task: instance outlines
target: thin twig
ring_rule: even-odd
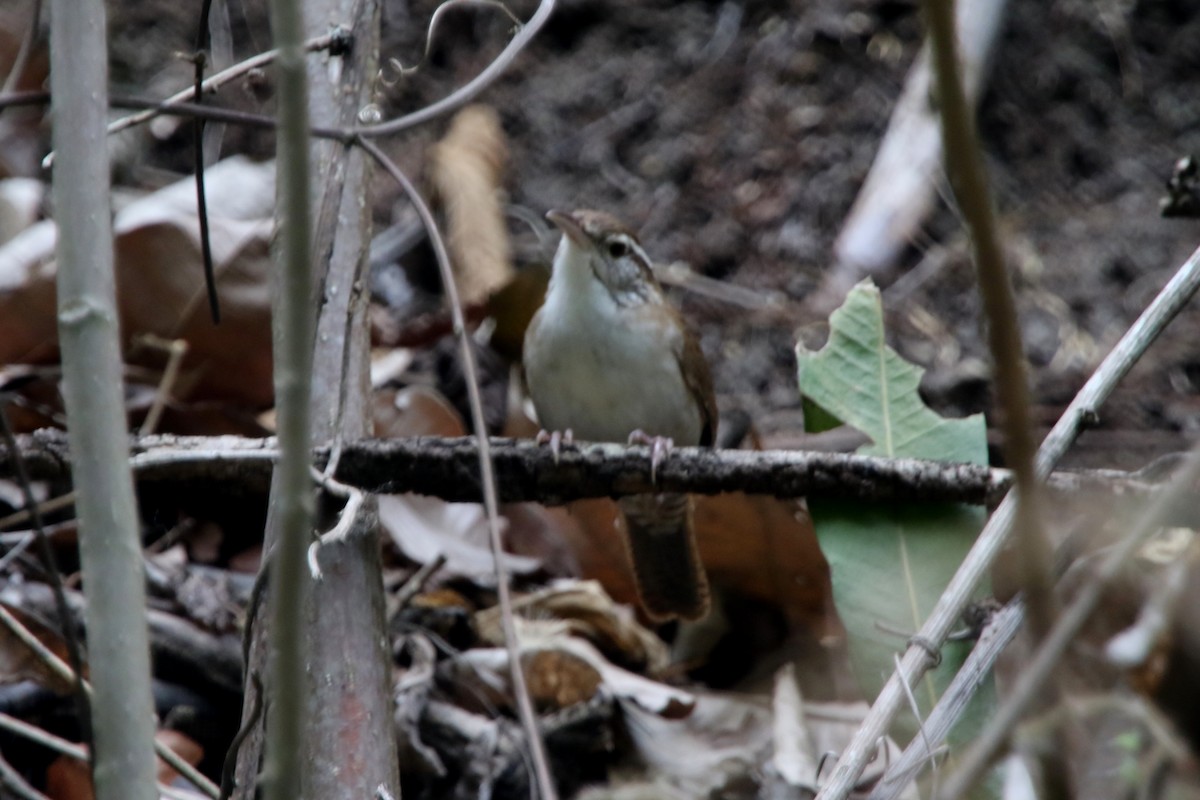
[[[519,716],[527,738],[541,800],[556,800],[557,794],[535,713],[529,695],[520,658],[520,649],[513,615],[512,602],[501,537],[495,477],[478,381],[477,368],[448,254],[431,212],[407,176],[373,142],[362,140],[358,143],[400,184],[426,227],[435,255],[452,314],[466,381],[473,428],[478,442],[480,475],[497,580],[498,595],[513,687]]]
[[[922,726],[924,737],[911,741],[900,756],[890,767],[873,789],[868,800],[895,800],[929,759],[929,753],[940,748],[972,697],[989,675],[995,661],[1019,629],[1023,616],[1023,601],[1018,597],[994,614],[967,658],[941,696]]]
[[[46,796],[32,787],[24,778],[4,757],[0,752],[0,787],[6,790],[19,800],[50,800]]]
[[[52,498],[36,504],[32,507],[42,514],[48,514],[73,505],[76,496],[73,491],[66,494]],[[33,513],[28,506],[0,519],[0,530],[32,518]]]
[[[23,459],[15,452],[16,442],[6,411],[6,394],[0,394],[0,432],[7,447],[14,449],[15,476],[33,528],[33,540],[36,544],[39,559],[46,574],[54,598],[55,608],[70,663],[76,677],[68,682],[73,688],[80,727],[85,741],[91,741],[92,721],[92,711],[89,697],[83,679],[83,660],[82,649],[66,596],[62,575],[49,540]],[[19,544],[13,550],[18,553],[24,548]]]
[[[183,109],[189,99],[197,96],[193,85],[163,100],[147,100],[144,104],[146,110],[115,120],[106,127],[106,134],[111,135],[170,113],[172,108]],[[214,93],[227,84],[254,70],[270,65],[278,56],[278,50],[271,50],[253,56],[212,75],[200,84],[201,92],[208,94]],[[304,44],[305,52],[311,53],[333,48],[344,42],[347,34],[344,29],[339,28],[328,34],[307,40]],[[43,167],[52,166],[55,154],[51,152],[43,160]],[[274,118],[260,116],[259,122],[274,126]],[[119,105],[113,97],[115,107]]]
[[[1155,339],[1200,288],[1200,249],[1197,249],[1122,338],[1080,391],[1039,448],[1036,464],[1038,476],[1045,476],[1061,458],[1087,422]],[[901,663],[901,669],[890,677],[839,760],[818,800],[846,800],[871,756],[875,742],[887,729],[903,702],[901,679],[914,684],[929,668],[925,649],[909,646]],[[991,518],[923,626],[918,636],[939,646],[954,627],[980,581],[990,568],[1007,539],[1014,518],[1013,498],[1006,498]]]
[[[406,67],[397,59],[390,59],[389,63],[393,65],[401,77],[409,76],[418,71],[429,59],[436,30],[444,14],[451,9],[469,5],[499,9],[513,22],[516,30],[520,30],[523,24],[520,19],[516,17],[506,4],[497,0],[445,0],[434,12],[427,27],[424,51],[421,60],[415,65],[411,67]]]
[[[1101,600],[1104,590],[1146,541],[1161,528],[1170,510],[1194,495],[1196,483],[1200,478],[1200,461],[1192,461],[1174,481],[1170,490],[1139,520],[1125,537],[1111,548],[1100,565],[1058,620],[1031,659],[1023,664],[1015,683],[982,732],[972,742],[938,796],[944,800],[965,797],[994,759],[1026,711],[1052,676],[1053,671]]]
[[[34,742],[54,751],[71,757],[84,763],[88,762],[88,753],[87,748],[52,734],[6,713],[0,712],[0,728]]]
[[[79,683],[85,695],[90,699],[92,695],[92,688],[88,682],[80,678],[79,674],[46,647],[15,617],[4,606],[0,605],[0,623],[17,638],[44,664],[62,681],[69,684]],[[154,737],[153,744],[155,753],[185,778],[193,783],[207,795],[215,799],[219,794],[219,788],[167,746]],[[84,761],[88,757],[85,750]]]
[[[310,128],[311,135],[345,142],[354,137],[379,138],[408,130],[466,105],[497,80],[547,22],[555,6],[555,0],[542,0],[534,14],[521,28],[500,54],[476,77],[446,98],[412,113],[391,121],[350,129]],[[114,123],[123,125],[119,130],[159,114],[179,116],[197,116],[207,119],[270,129],[275,129],[276,122],[272,117],[224,109],[206,108],[182,101],[193,95],[194,89],[190,88],[163,101],[111,96],[110,100],[115,107],[141,108],[147,112]],[[201,85],[206,90],[216,87],[241,74],[269,62],[279,55],[276,50],[246,61],[210,78]],[[21,105],[43,105],[49,101],[49,93],[40,91],[6,93],[0,97],[0,109]],[[308,41],[306,48],[310,50],[322,49],[345,39],[335,31],[326,43],[323,38]],[[43,167],[49,167],[54,160],[51,152],[43,162]]]
[[[0,712],[0,728],[54,751],[86,764],[89,757],[89,752],[87,748],[59,737],[10,715]],[[163,784],[156,784],[159,793],[165,796],[181,796]]]
[[[222,770],[222,777],[218,800],[228,800],[236,787],[236,770],[238,754],[244,742],[257,726],[261,717],[264,693],[260,677],[256,671],[249,671],[249,682],[253,689],[251,696],[251,706],[245,719],[229,745]]]
[[[167,363],[157,387],[154,400],[138,432],[141,437],[153,433],[156,429],[176,383],[183,360],[189,349],[187,341],[182,339],[167,340],[152,334],[146,334],[138,340],[149,347],[165,351],[168,358]],[[202,227],[206,228],[207,222]],[[207,235],[205,231],[202,235]]]
[[[549,19],[555,6],[555,0],[541,0],[536,11],[502,51],[484,70],[468,83],[445,98],[405,116],[383,123],[354,129],[354,133],[365,138],[375,138],[392,135],[412,128],[466,105],[503,74],[523,49],[528,45]]]
[[[220,322],[220,313],[211,245],[205,183],[204,135],[206,122],[201,116],[192,119],[193,127],[193,164],[203,271],[211,316],[214,326]],[[195,51],[192,55],[194,74],[193,103],[203,105],[203,94],[202,90],[204,71],[207,65],[210,40],[209,22],[212,0],[202,0],[197,30]]]
[[[42,0],[33,0],[30,13],[30,19],[16,56],[0,90],[0,94],[6,94],[14,90],[22,77],[29,63],[34,46],[38,39],[42,6]]]

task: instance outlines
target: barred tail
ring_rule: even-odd
[[[679,617],[688,620],[700,619],[707,614],[709,607],[709,592],[708,583],[692,531],[691,497],[682,494],[630,495],[618,501],[626,522],[626,540],[641,601],[647,614],[656,621]]]

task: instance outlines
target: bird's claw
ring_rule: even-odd
[[[548,445],[552,454],[554,462],[557,466],[560,462],[561,452],[563,447],[573,447],[573,430],[568,428],[564,431],[552,431],[540,430],[537,435],[536,440],[539,445]]]
[[[651,483],[656,483],[657,470],[675,445],[671,437],[651,436],[638,428],[630,434],[628,442],[631,445],[641,445],[648,446],[651,451]]]

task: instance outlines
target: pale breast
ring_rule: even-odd
[[[528,384],[542,426],[548,430],[572,430],[580,440],[625,442],[632,431],[639,429],[650,435],[671,437],[679,446],[694,445],[700,442],[702,423],[700,413],[683,381],[678,363],[679,341],[663,336],[663,329],[653,325],[639,308],[614,308],[591,324],[566,319],[566,313],[538,314],[527,338],[525,355]]]

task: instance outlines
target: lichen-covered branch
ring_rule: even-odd
[[[557,462],[549,449],[528,440],[491,439],[501,502],[537,501],[551,505],[578,499],[667,491],[709,494],[735,491],[789,498],[813,495],[877,502],[903,501],[947,501],[984,504],[998,499],[1011,485],[1010,471],[972,465],[806,451],[759,451],[676,448],[659,468],[652,482],[648,448],[610,444],[583,444],[563,451]],[[420,493],[451,501],[476,502],[480,499],[477,443],[471,438],[422,437],[392,440],[367,439],[343,445],[335,478],[344,484],[375,493]],[[203,481],[228,482],[265,490],[278,453],[274,439],[154,436],[138,438],[133,447],[134,471],[140,481]],[[1154,490],[1158,482],[1138,473],[1093,471],[1053,473],[1046,484],[1056,491],[1098,491],[1143,494]],[[17,438],[31,476],[48,481],[68,478],[66,437],[60,432],[47,430]],[[11,455],[0,445],[0,478],[12,472]],[[316,449],[315,462],[319,469],[328,461],[328,447]]]

